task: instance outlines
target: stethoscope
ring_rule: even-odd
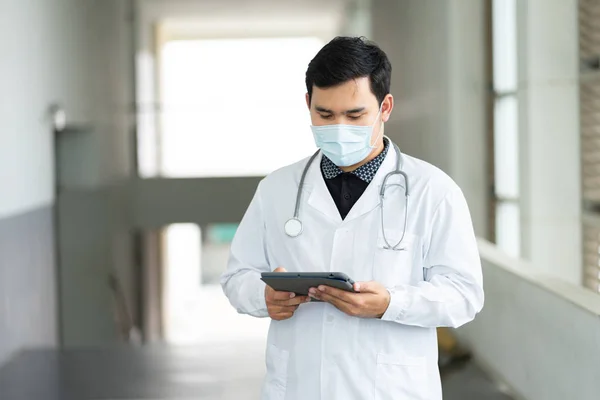
[[[380,198],[381,224],[382,234],[386,247],[384,249],[400,251],[407,250],[403,247],[399,247],[404,239],[406,232],[407,224],[409,193],[409,183],[407,174],[401,170],[403,162],[403,156],[398,146],[390,140],[394,148],[396,155],[396,166],[395,170],[390,172],[385,176],[379,194]],[[402,235],[397,245],[391,246],[386,237],[384,223],[384,205],[385,191],[387,187],[387,180],[395,175],[400,175],[404,178],[405,196],[406,201],[405,208],[404,226]],[[290,237],[294,238],[300,236],[303,231],[303,224],[299,217],[299,210],[301,202],[301,195],[307,173],[314,160],[319,153],[319,150],[312,155],[303,171],[297,192],[294,216],[287,221],[284,226],[285,233]],[[388,186],[403,186],[397,183]]]

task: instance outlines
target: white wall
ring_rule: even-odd
[[[518,43],[519,95],[521,166],[522,247],[524,257],[532,261],[536,267],[575,284],[581,284],[582,259],[581,232],[581,212],[578,75],[578,21],[577,0],[529,0],[525,2],[518,2]]]
[[[61,69],[59,41],[65,38],[60,31],[64,18],[58,16],[61,10],[50,2],[39,0],[34,2],[4,1],[0,3],[0,88],[2,100],[0,104],[0,186],[2,194],[0,198],[0,218],[20,213],[49,204],[53,201],[52,135],[48,124],[44,119],[45,110],[51,102],[60,97],[59,88],[66,78]]]
[[[0,6],[0,88],[3,99],[0,103],[0,187],[4,189],[0,198],[0,218],[50,204],[53,200],[53,137],[46,113],[50,103],[57,102],[64,104],[69,122],[90,124],[96,132],[84,138],[73,138],[71,148],[77,147],[77,154],[71,154],[64,169],[69,184],[83,186],[97,186],[113,179],[129,169],[127,156],[121,153],[129,148],[122,140],[130,140],[122,136],[116,141],[111,141],[115,136],[115,114],[121,113],[121,124],[129,111],[126,96],[130,86],[120,78],[123,74],[120,62],[125,54],[113,51],[115,44],[128,39],[114,22],[115,13],[126,6],[127,2],[98,0],[86,1],[65,0],[49,1],[36,0],[27,2],[17,1],[3,1]]]
[[[530,263],[511,259],[504,255],[487,242],[481,241],[480,246],[484,268],[484,288],[486,295],[486,305],[475,321],[458,330],[461,338],[473,351],[476,358],[485,368],[515,391],[519,398],[530,400],[597,400],[600,392],[600,370],[598,363],[600,356],[600,296],[593,292],[565,282],[533,267]]]
[[[486,94],[484,42],[484,8],[481,0],[452,0],[440,2],[433,0],[377,0],[372,3],[372,37],[386,52],[390,58],[393,70],[392,83],[392,93],[395,99],[395,108],[390,121],[386,125],[386,134],[398,142],[403,151],[436,165],[451,175],[464,191],[470,207],[476,232],[483,236],[487,236],[487,200],[488,186],[486,168],[486,151],[485,98]]]

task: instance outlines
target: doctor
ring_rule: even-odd
[[[441,400],[442,396],[437,353],[436,327],[458,327],[472,320],[483,307],[482,273],[469,210],[461,190],[446,174],[428,163],[401,153],[384,134],[384,124],[389,120],[394,104],[390,89],[391,65],[385,53],[374,44],[359,38],[337,37],[323,47],[310,63],[306,72],[307,100],[315,142],[320,151],[314,156],[276,171],[261,181],[235,236],[227,269],[221,280],[224,292],[239,313],[272,318],[268,338],[266,360],[267,372],[262,395],[263,400],[331,400],[338,399]],[[260,272],[273,271],[319,272],[340,271],[354,279],[356,293],[347,293],[328,287],[313,288],[309,297],[274,291],[260,280]],[[281,146],[285,146],[285,127],[281,127]]]

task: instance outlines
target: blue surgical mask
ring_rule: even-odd
[[[379,119],[380,109],[373,125],[367,126],[361,126],[341,124],[318,126],[311,125],[312,130],[316,146],[321,149],[322,153],[335,164],[340,167],[344,167],[356,164],[365,159],[371,152],[375,146],[370,144],[374,127]],[[374,143],[376,143],[383,132],[383,128],[381,128],[378,136]]]

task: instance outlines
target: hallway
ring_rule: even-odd
[[[211,400],[258,400],[264,368],[263,358],[264,346],[263,342],[232,342],[228,343],[215,343],[197,347],[178,347],[114,348],[66,351],[61,353],[49,351],[32,351],[24,353],[0,370],[0,399],[5,400]],[[444,400],[511,400],[498,391],[477,367],[468,364],[464,369],[451,374],[444,384]]]
[[[420,335],[422,328],[452,327],[452,341],[438,334],[444,400],[600,400],[600,0],[8,0],[0,2],[0,85],[4,95],[0,115],[0,400],[258,400],[265,371],[265,345],[270,319],[250,316],[264,310],[257,274],[282,267],[291,272],[344,272],[357,281],[374,281],[394,292],[384,312]],[[414,361],[380,357],[389,374],[368,361],[352,381],[362,383],[364,394],[334,392],[322,400],[375,400],[378,385],[392,393],[396,383],[428,388],[412,382]],[[367,333],[359,340],[341,328],[331,342],[344,353],[343,339],[362,348],[386,343],[374,354],[429,354],[423,343],[394,336],[384,343],[380,330]],[[354,166],[317,163],[302,183],[301,165],[312,155],[357,158]],[[308,365],[314,376],[302,380],[302,388],[315,389],[306,400],[318,400],[319,358],[303,363],[294,355],[284,366]],[[379,159],[383,134],[400,148],[406,163]],[[285,233],[286,221],[295,216],[304,223],[302,237],[292,240]],[[386,194],[383,178],[403,172],[405,180]],[[357,301],[355,311],[380,316],[384,301],[371,314],[369,302]],[[305,340],[311,347],[295,354],[310,355],[324,335]],[[340,218],[359,202],[360,218]],[[459,359],[467,353],[473,357],[446,368],[446,359]],[[387,240],[409,244],[396,254]],[[312,326],[300,320],[296,325],[304,336]],[[343,365],[333,356],[332,371],[341,373]],[[288,384],[287,400],[300,400]],[[269,191],[265,180],[280,179]]]

